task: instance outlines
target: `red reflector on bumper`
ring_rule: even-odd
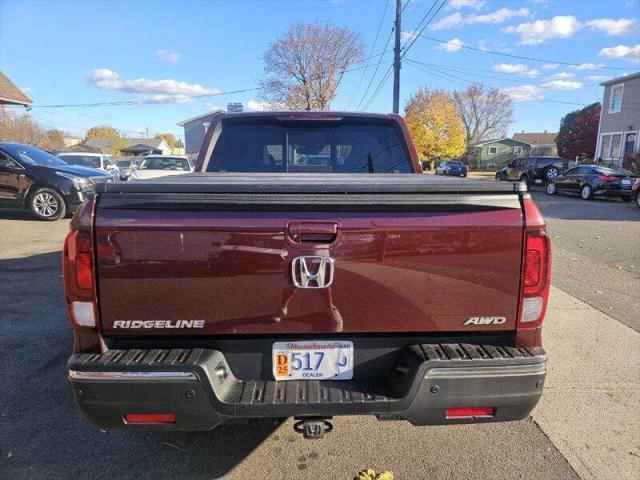
[[[146,413],[144,414],[126,414],[124,418],[126,423],[133,424],[160,424],[164,423],[171,424],[176,422],[176,413]]]
[[[494,416],[495,412],[495,407],[464,407],[462,408],[453,408],[447,409],[446,414],[446,418],[460,418],[483,417],[490,417]]]

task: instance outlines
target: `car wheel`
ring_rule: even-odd
[[[41,187],[31,194],[29,201],[29,209],[34,216],[38,219],[48,221],[53,221],[62,218],[66,215],[66,205],[64,200],[58,192],[50,188],[45,187]]]
[[[449,174],[448,170],[444,170],[443,175],[448,176],[446,175],[450,175]]]
[[[554,182],[550,181],[547,185],[546,190],[549,195],[555,195],[557,192],[556,186]]]
[[[623,202],[627,203],[631,201],[631,197],[629,196],[621,196],[620,198],[622,201]]]
[[[590,185],[585,185],[580,189],[581,198],[585,200],[591,200],[593,197],[593,191]]]
[[[496,173],[495,178],[496,181],[501,181],[501,177],[499,173]]]
[[[545,171],[545,176],[548,181],[558,176],[559,172],[557,168],[552,166],[553,167],[548,167]]]
[[[636,195],[636,203],[639,208],[640,208],[640,194]]]

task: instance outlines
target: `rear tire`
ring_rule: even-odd
[[[557,193],[557,188],[554,182],[550,181],[547,185],[546,190],[549,195],[556,195]]]
[[[39,187],[29,197],[28,207],[30,211],[35,218],[46,221],[54,221],[65,217],[67,209],[63,197],[56,191],[47,187]]]
[[[501,177],[499,173],[496,173],[495,176],[495,180],[497,181],[501,181]]]
[[[620,198],[622,202],[623,202],[627,203],[631,201],[631,197],[629,196],[621,196]]]
[[[550,166],[545,169],[544,174],[547,181],[549,181],[557,177],[559,174],[558,168],[554,166]]]
[[[590,185],[585,185],[581,188],[580,192],[582,200],[591,200],[593,197],[593,191]]]

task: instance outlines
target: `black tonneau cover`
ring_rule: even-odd
[[[504,194],[523,193],[527,191],[525,183],[516,182],[499,182],[417,174],[321,174],[303,173],[299,174],[239,173],[192,173],[147,180],[97,184],[96,193],[149,194],[222,194],[226,193],[241,194],[374,194],[378,195],[419,194],[467,194]]]

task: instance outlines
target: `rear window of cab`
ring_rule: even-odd
[[[260,121],[224,121],[214,138],[214,146],[205,168],[206,172],[319,173],[413,173],[413,165],[402,137],[391,124],[356,121],[295,121],[280,122],[276,118]]]

